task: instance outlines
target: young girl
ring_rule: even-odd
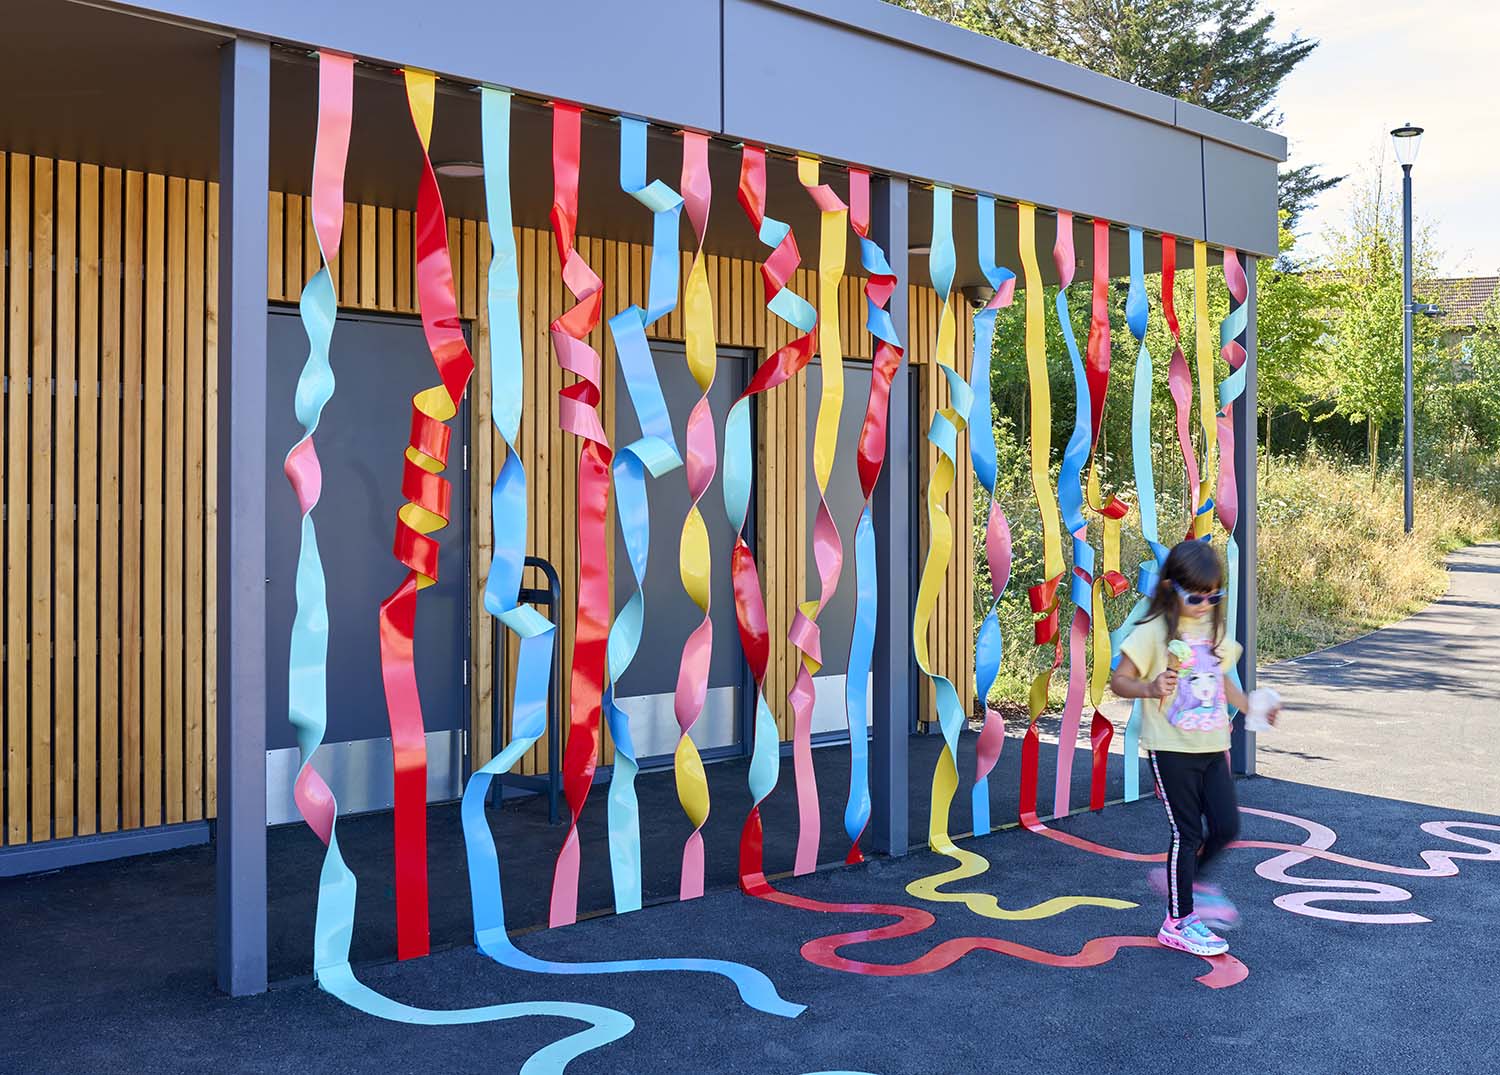
[[[1121,658],[1109,685],[1118,697],[1142,700],[1141,742],[1149,754],[1159,797],[1163,800],[1171,832],[1167,868],[1152,871],[1151,883],[1168,898],[1168,914],[1157,935],[1161,944],[1207,957],[1227,952],[1228,944],[1204,923],[1224,928],[1237,924],[1238,912],[1218,887],[1195,881],[1199,870],[1239,834],[1238,802],[1227,758],[1231,726],[1226,702],[1244,713],[1248,699],[1224,674],[1240,659],[1241,645],[1225,637],[1224,572],[1216,552],[1203,541],[1189,540],[1176,545],[1168,556],[1145,618],[1121,646]]]

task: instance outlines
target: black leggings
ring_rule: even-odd
[[[1239,813],[1236,793],[1225,752],[1189,753],[1153,750],[1150,754],[1156,784],[1166,807],[1171,833],[1167,867],[1169,915],[1177,919],[1193,913],[1193,883],[1198,870],[1239,835]]]

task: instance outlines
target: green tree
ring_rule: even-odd
[[[1326,353],[1323,344],[1328,333],[1330,310],[1336,298],[1337,285],[1321,274],[1309,272],[1292,258],[1295,238],[1287,226],[1289,213],[1283,209],[1279,240],[1280,257],[1259,264],[1257,275],[1257,388],[1259,412],[1265,423],[1264,439],[1267,468],[1271,463],[1273,420],[1277,415],[1295,411],[1307,418],[1310,404],[1318,399],[1321,367]]]
[[[1403,400],[1402,247],[1401,221],[1396,198],[1383,182],[1383,172],[1378,167],[1358,186],[1346,226],[1327,230],[1324,239],[1329,252],[1327,264],[1337,296],[1329,332],[1324,338],[1324,387],[1333,401],[1335,413],[1366,425],[1373,488],[1378,471],[1380,427],[1401,417]],[[1414,236],[1414,278],[1430,277],[1437,259],[1429,232],[1420,228]],[[1436,329],[1423,317],[1413,324],[1418,335],[1414,352],[1427,352],[1436,337]],[[1431,363],[1425,361],[1420,373],[1425,375]]]
[[[1295,35],[1278,41],[1273,14],[1257,14],[1258,0],[887,0],[902,7],[1060,59],[1270,129],[1283,120],[1273,101],[1285,77],[1316,48],[1316,41]],[[1317,196],[1341,180],[1318,175],[1315,164],[1284,170],[1279,177],[1280,202],[1292,227]]]

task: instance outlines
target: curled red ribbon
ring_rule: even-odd
[[[581,109],[573,104],[553,103],[553,146],[554,196],[550,219],[562,265],[562,279],[578,302],[551,323],[550,333],[559,366],[580,378],[559,391],[559,427],[585,441],[578,470],[577,519],[580,570],[569,702],[569,733],[564,756],[563,789],[572,819],[555,867],[549,922],[554,927],[576,921],[580,856],[578,822],[592,785],[600,741],[601,704],[612,597],[607,557],[609,537],[607,519],[612,453],[599,418],[603,363],[586,338],[600,322],[603,283],[575,248],[580,160]]]

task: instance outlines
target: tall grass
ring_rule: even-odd
[[[1367,464],[1277,458],[1268,475],[1262,467],[1258,491],[1259,662],[1282,660],[1349,639],[1414,612],[1442,594],[1446,588],[1445,555],[1457,548],[1500,537],[1500,503],[1483,484],[1459,484],[1436,478],[1420,479],[1416,489],[1414,533],[1404,535],[1400,474],[1382,471],[1373,490]],[[1015,573],[999,614],[1005,638],[1003,665],[992,702],[1024,703],[1032,676],[1051,663],[1052,650],[1033,646],[1025,587],[1042,577],[1042,547],[1040,521],[1025,469],[1024,448],[1007,421],[999,427],[1000,499],[1010,519],[1015,543]],[[1164,447],[1157,465],[1157,500],[1162,540],[1169,546],[1187,527],[1181,470]],[[1122,544],[1123,569],[1133,583],[1138,564],[1150,555],[1131,515]],[[1134,501],[1128,460],[1106,455],[1106,487]],[[982,554],[976,557],[975,618],[990,605],[990,585]],[[1108,603],[1107,619],[1118,627],[1138,596],[1133,591]],[[983,495],[976,498],[973,539],[982,548],[985,507]],[[1053,682],[1053,704],[1059,703],[1066,678],[1066,657]],[[1098,546],[1098,522],[1091,516],[1090,539]],[[1064,602],[1062,632],[1073,610]],[[1064,557],[1070,560],[1071,542],[1063,535]],[[1222,550],[1222,534],[1215,523],[1215,546]]]

